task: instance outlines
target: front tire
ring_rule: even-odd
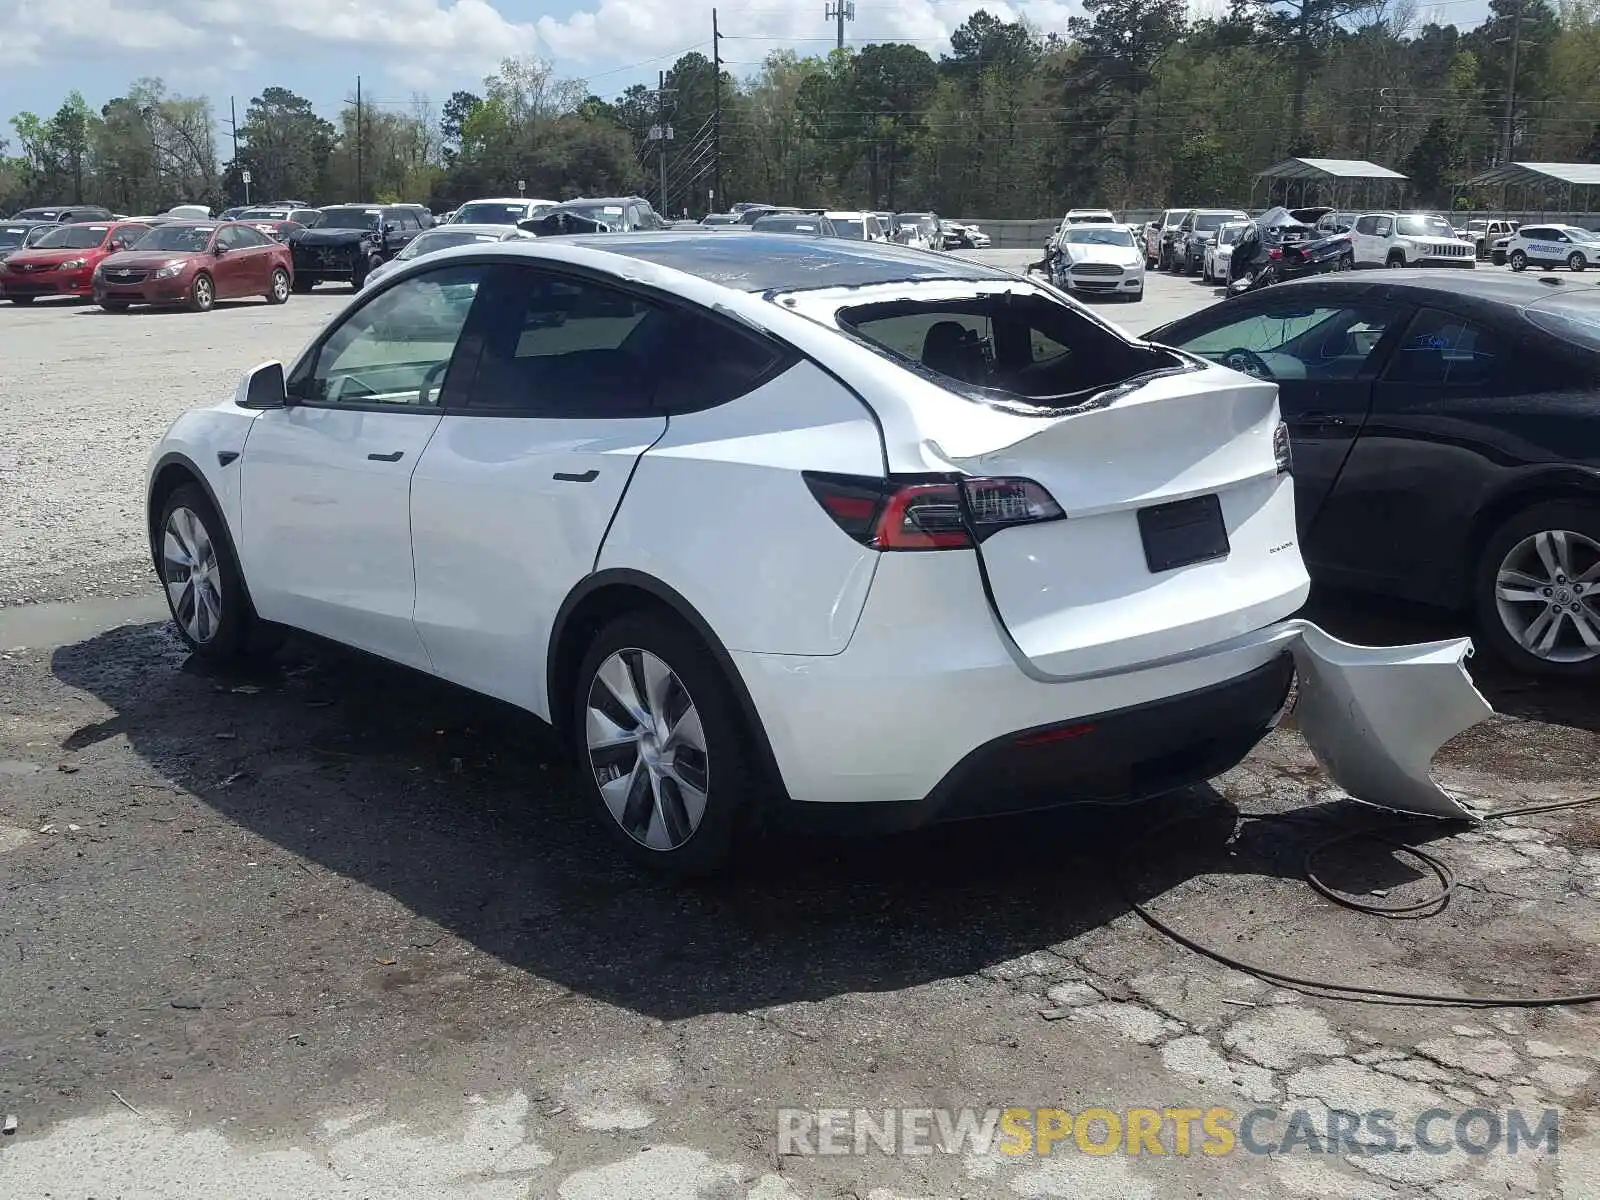
[[[231,661],[272,650],[281,639],[281,631],[260,621],[253,610],[223,524],[203,489],[193,483],[177,487],[164,503],[156,524],[155,547],[161,580],[177,632],[193,653],[216,662]]]
[[[1386,260],[1386,267],[1389,269],[1404,269],[1407,265],[1403,254],[1397,253],[1392,253]]]
[[[191,285],[188,298],[188,307],[195,312],[208,312],[214,307],[215,299],[214,283],[209,275],[202,273],[196,275]]]
[[[1513,271],[1519,272],[1526,271],[1528,264],[1528,259],[1526,254],[1522,250],[1518,250],[1511,253],[1509,257],[1509,263]]]
[[[14,305],[22,306],[31,305],[37,297],[31,296],[16,296],[10,298]]]
[[[570,701],[576,745],[593,809],[620,848],[637,862],[678,875],[706,875],[723,867],[754,820],[759,773],[748,755],[749,736],[727,678],[700,639],[677,619],[656,612],[640,611],[623,615],[602,628],[584,656]]]
[[[1580,272],[1584,271],[1587,265],[1587,261],[1584,255],[1579,251],[1574,251],[1568,258],[1567,262],[1568,268],[1574,272]]]
[[[1502,523],[1486,540],[1475,574],[1474,599],[1478,627],[1488,648],[1506,663],[1525,673],[1547,677],[1592,679],[1600,676],[1600,507],[1575,500],[1538,503]]]
[[[370,258],[358,259],[352,273],[352,291],[357,292],[361,291],[369,274],[380,264],[381,259]]]
[[[315,286],[317,281],[315,277],[296,274],[293,279],[292,287],[295,294],[309,294]]]
[[[104,299],[97,302],[100,307],[105,311],[109,313],[123,313],[127,312],[130,306],[130,302],[125,300],[116,300]]]
[[[282,304],[288,301],[292,288],[291,279],[288,272],[282,268],[276,268],[272,273],[266,297],[267,301],[272,304]]]

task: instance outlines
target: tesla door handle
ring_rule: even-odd
[[[599,472],[595,469],[591,469],[582,473],[574,473],[558,472],[554,473],[553,478],[558,481],[584,483],[593,482],[598,476]]]
[[[1322,412],[1309,412],[1297,417],[1293,423],[1306,426],[1342,426],[1348,423],[1346,418],[1340,415]]]
[[[367,456],[370,461],[392,462],[398,462],[403,456],[404,452],[398,450],[387,454],[371,453]]]

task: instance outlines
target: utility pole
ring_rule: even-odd
[[[667,184],[667,145],[674,137],[673,127],[668,123],[668,99],[676,92],[665,88],[665,74],[662,70],[658,75],[658,87],[655,93],[657,114],[656,123],[649,129],[647,141],[656,143],[658,147],[660,182],[659,205],[658,210],[664,217],[668,211]]]
[[[720,142],[722,109],[721,104],[721,70],[720,47],[721,36],[718,27],[717,9],[712,9],[713,36],[714,98],[713,127],[713,189],[709,209],[716,212],[716,206],[722,199],[721,149]]]
[[[240,170],[239,164],[238,133],[235,102],[235,98],[230,95],[230,115],[229,122],[233,151],[233,164],[235,171]],[[249,171],[244,171],[243,178],[245,192],[244,199],[247,206],[250,202],[250,178]]]
[[[365,193],[363,183],[363,137],[361,76],[358,74],[356,81],[356,127],[355,131],[356,145],[356,202],[363,202]]]
[[[836,47],[843,50],[845,42],[845,22],[855,20],[855,7],[854,0],[829,0],[825,7],[825,18],[836,20]]]
[[[1496,39],[1497,43],[1509,40],[1510,54],[1504,122],[1504,144],[1501,163],[1510,163],[1514,152],[1514,113],[1519,51],[1521,42],[1522,4],[1519,0],[1513,19],[1512,32],[1510,39]]]

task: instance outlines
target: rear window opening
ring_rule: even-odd
[[[1131,342],[1066,305],[1037,294],[999,293],[950,301],[900,300],[841,309],[835,317],[844,330],[961,392],[980,398],[1010,399],[1049,409],[1077,406],[1098,393],[1154,372],[1188,368],[1185,360],[1168,349]]]

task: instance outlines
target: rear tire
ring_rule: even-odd
[[[267,301],[272,304],[282,304],[288,301],[292,288],[291,279],[288,272],[282,268],[275,268],[272,273],[266,295]]]
[[[1505,520],[1486,540],[1475,572],[1473,597],[1478,629],[1485,647],[1519,672],[1551,678],[1590,679],[1600,677],[1600,650],[1590,650],[1582,634],[1583,627],[1600,637],[1600,582],[1582,582],[1583,575],[1600,562],[1600,506],[1575,500],[1540,502]],[[1555,625],[1554,639],[1548,647],[1542,643]]]
[[[601,629],[584,655],[569,702],[574,743],[593,810],[622,852],[641,864],[682,876],[708,875],[722,868],[753,827],[762,791],[760,772],[749,755],[750,736],[729,682],[703,642],[682,622],[655,611],[637,611],[620,616]]]
[[[223,662],[271,652],[283,640],[284,630],[260,621],[250,601],[222,521],[202,487],[191,483],[176,488],[164,503],[156,525],[155,546],[160,578],[177,632],[193,653],[213,661]]]

